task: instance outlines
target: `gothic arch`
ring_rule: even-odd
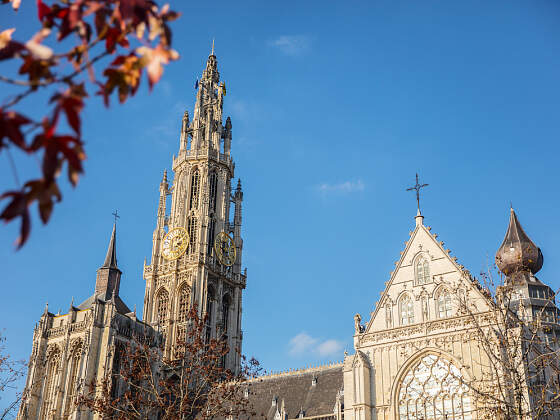
[[[423,360],[431,356],[436,360],[448,365],[456,369],[456,375],[461,378],[466,382],[470,381],[470,376],[467,370],[463,365],[461,361],[453,355],[438,348],[432,347],[427,347],[413,354],[401,367],[398,371],[391,387],[391,399],[393,407],[393,415],[395,420],[404,419],[409,417],[401,417],[399,410],[400,406],[400,402],[399,394],[407,376],[412,370],[417,368],[421,364]],[[471,393],[468,392],[468,386],[461,384],[461,380],[457,380],[457,386],[462,386],[461,395],[465,395],[469,400],[470,408],[474,402]],[[473,411],[469,410],[468,415],[457,417],[465,420],[473,418],[470,415]],[[441,393],[441,397],[449,397],[453,394]],[[435,418],[427,416],[425,420],[431,420]],[[411,417],[416,419],[417,417]]]
[[[186,322],[187,318],[188,311],[191,305],[191,289],[186,281],[180,284],[177,288],[176,298],[177,302],[176,301],[177,321],[180,322]]]
[[[413,257],[412,264],[414,276],[414,285],[423,285],[431,282],[431,276],[430,274],[431,270],[430,263],[432,259],[427,251],[420,251]]]
[[[397,305],[399,326],[402,326],[414,324],[416,321],[415,316],[415,312],[414,297],[411,293],[403,291],[399,296],[397,301]]]
[[[162,286],[157,291],[155,295],[155,307],[156,315],[158,323],[165,323],[169,316],[169,293],[167,289]]]
[[[434,303],[435,309],[435,313],[436,317],[440,319],[449,317],[453,315],[452,294],[448,285],[440,284],[433,290],[432,296]]]

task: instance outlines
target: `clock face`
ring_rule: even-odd
[[[219,261],[223,264],[227,266],[231,266],[234,264],[236,257],[236,250],[233,239],[228,235],[224,232],[220,232],[216,237],[214,244],[214,248]]]
[[[178,259],[186,250],[189,244],[189,236],[186,230],[182,227],[178,227],[171,230],[165,235],[163,239],[162,250],[162,255],[165,259],[172,260]]]

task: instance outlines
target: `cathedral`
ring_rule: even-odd
[[[231,350],[222,363],[234,372],[239,370],[242,345],[242,299],[247,277],[242,265],[243,240],[241,235],[243,194],[240,180],[234,181],[235,165],[231,157],[232,123],[222,115],[226,87],[219,75],[216,56],[211,52],[197,87],[196,100],[191,120],[188,111],[183,114],[178,153],[172,160],[172,180],[165,170],[159,186],[159,199],[150,261],[144,263],[145,294],[142,319],[118,296],[122,273],[117,264],[117,231],[113,226],[105,259],[97,271],[93,294],[81,304],[71,305],[66,314],[52,314],[47,306],[35,327],[26,383],[17,419],[96,419],[101,417],[75,405],[76,396],[84,390],[85,384],[101,380],[115,363],[116,347],[138,333],[163,340],[164,357],[173,357],[174,345],[186,335],[188,309],[195,304],[207,318],[206,337],[225,336]],[[478,419],[479,395],[474,395],[468,384],[489,374],[485,370],[490,361],[477,340],[477,327],[491,325],[492,303],[486,291],[456,259],[425,223],[419,207],[411,223],[411,231],[389,280],[368,319],[363,321],[358,313],[354,319],[353,354],[345,353],[343,362],[305,369],[294,369],[249,380],[246,384],[246,394],[259,418],[274,420],[302,419],[335,420]],[[550,338],[549,344],[556,350],[560,327],[552,290],[535,276],[543,264],[542,252],[525,233],[512,208],[505,238],[496,255],[497,266],[506,277],[505,285],[515,290],[514,299],[509,304],[515,313],[541,322]]]

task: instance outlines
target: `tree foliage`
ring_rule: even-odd
[[[13,39],[15,27],[0,32],[0,61],[9,60],[16,63],[17,73],[13,78],[0,74],[0,81],[14,86],[20,92],[0,102],[0,153],[8,154],[18,188],[0,192],[0,200],[7,202],[0,212],[0,220],[7,222],[20,219],[20,234],[16,244],[19,249],[28,239],[31,227],[30,206],[37,202],[39,216],[43,223],[48,223],[55,203],[62,199],[58,178],[65,167],[70,184],[75,186],[84,170],[83,162],[86,158],[80,117],[90,93],[101,96],[106,106],[115,92],[121,104],[138,91],[143,71],[146,70],[150,90],[161,77],[164,65],[178,58],[178,53],[171,48],[172,34],[168,24],[180,15],[170,10],[168,4],[161,7],[151,0],[37,0],[37,16],[41,29],[28,41]],[[25,99],[42,90],[46,90],[50,97],[45,115],[33,118],[14,109]],[[39,161],[39,175],[35,178],[31,177],[20,183],[10,149],[16,149]],[[22,0],[2,0],[2,3],[10,3],[16,11]],[[60,121],[66,119],[67,129]]]
[[[196,308],[191,308],[187,317],[188,328],[184,330],[174,350],[174,358],[162,359],[163,347],[155,345],[153,341],[137,338],[125,343],[116,343],[112,369],[100,382],[89,384],[89,390],[79,398],[79,405],[101,415],[105,418],[120,419],[141,419],[182,420],[236,417],[253,414],[245,390],[244,382],[258,374],[261,369],[255,359],[246,360],[243,356],[239,372],[233,372],[224,368],[223,358],[230,352],[226,339],[207,339],[206,334],[206,318],[198,316]]]

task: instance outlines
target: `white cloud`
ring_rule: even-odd
[[[331,184],[325,183],[321,184],[316,188],[322,193],[336,192],[341,193],[348,193],[364,191],[365,185],[361,179],[354,181],[347,181],[339,183]]]
[[[317,351],[319,355],[323,356],[332,355],[338,353],[340,353],[343,347],[342,343],[338,341],[333,339],[329,339],[319,344],[318,348],[317,346]]]
[[[282,35],[275,39],[268,42],[268,45],[272,47],[277,48],[282,52],[287,55],[291,56],[295,56],[299,55],[303,53],[309,49],[311,44],[311,40],[309,37],[302,35]]]
[[[321,340],[313,337],[304,332],[302,332],[291,338],[289,344],[289,354],[293,356],[300,355],[306,353],[312,353],[321,356],[328,356],[337,354],[342,350],[343,346],[342,342],[333,339]]]
[[[294,355],[301,354],[309,350],[316,345],[317,339],[315,339],[304,332],[302,332],[292,338],[289,343],[289,354]]]

